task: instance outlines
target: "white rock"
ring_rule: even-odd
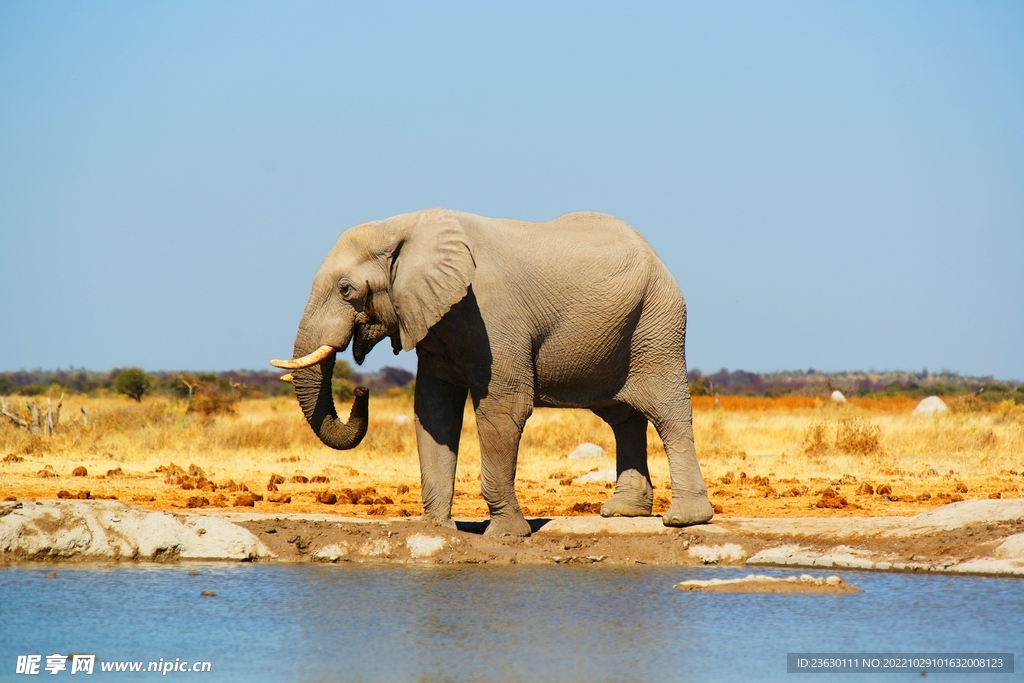
[[[349,554],[347,544],[340,545],[338,544],[330,544],[314,552],[312,556],[314,560],[336,562]]]
[[[922,415],[927,416],[946,412],[948,408],[941,398],[937,396],[930,396],[921,400],[912,413],[915,415]]]
[[[705,545],[701,545],[691,546],[688,550],[688,554],[692,557],[698,558],[705,564],[716,564],[720,561],[739,561],[745,559],[747,555],[743,548],[737,544],[727,543],[726,544],[709,546]]]
[[[838,390],[834,390],[831,394],[831,400],[836,403],[846,403],[846,399],[843,393]]]
[[[402,426],[410,423],[411,419],[408,415],[402,414],[396,414],[393,419],[393,424],[397,426]]]
[[[372,541],[367,541],[359,548],[359,553],[364,556],[377,557],[389,554],[391,550],[391,544],[387,539],[379,538]]]
[[[574,479],[574,482],[580,483],[595,482],[615,482],[617,479],[616,470],[612,469],[602,469],[586,473]]]
[[[410,557],[415,558],[428,557],[432,555],[443,548],[446,542],[444,538],[419,534],[413,534],[407,538],[406,545],[410,553]]]
[[[274,555],[248,530],[219,517],[194,515],[176,515],[130,507],[115,501],[47,501],[40,504],[4,506],[0,511],[0,552],[39,558],[44,557],[58,558],[159,559],[163,558],[244,560]]]
[[[603,448],[596,444],[587,442],[579,445],[567,456],[567,460],[574,461],[605,457],[606,454]]]

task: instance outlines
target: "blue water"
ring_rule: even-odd
[[[641,567],[419,567],[328,565],[222,564],[105,567],[27,566],[0,571],[0,681],[40,680],[15,674],[16,655],[54,653],[93,653],[101,660],[182,660],[212,662],[210,673],[170,672],[166,678],[211,681],[432,681],[439,680],[530,681],[844,681],[909,680],[909,674],[786,674],[786,652],[1015,652],[1017,674],[933,675],[945,680],[1024,681],[1024,581],[992,578],[837,572],[865,593],[846,596],[701,594],[674,591],[671,586],[680,580],[745,575],[748,570]],[[97,671],[83,680],[155,680],[159,673],[103,673]],[[70,676],[70,669],[54,676],[41,672],[47,681]],[[199,597],[207,589],[217,597]]]

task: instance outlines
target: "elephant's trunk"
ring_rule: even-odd
[[[356,388],[354,400],[348,422],[342,422],[338,417],[335,407],[332,392],[332,377],[335,364],[335,358],[333,353],[314,365],[295,370],[292,374],[296,396],[306,419],[310,426],[324,444],[334,449],[345,450],[355,448],[365,436],[368,425],[368,388],[360,386]],[[296,348],[296,357],[300,356]]]

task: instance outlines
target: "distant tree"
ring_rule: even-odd
[[[350,364],[346,361],[342,359],[338,359],[335,364],[332,379],[332,383],[333,391],[339,400],[346,401],[353,397],[355,385],[353,381],[353,370]]]
[[[117,392],[124,394],[139,402],[150,387],[150,380],[144,371],[136,367],[131,367],[120,371],[116,376],[114,382],[114,387]]]
[[[404,387],[416,377],[413,373],[403,369],[390,366],[385,366],[380,370],[381,383],[385,388],[396,387]]]

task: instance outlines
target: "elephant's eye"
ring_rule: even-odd
[[[341,282],[339,285],[339,291],[341,295],[345,298],[349,298],[355,291],[353,287],[349,283],[345,282]]]

